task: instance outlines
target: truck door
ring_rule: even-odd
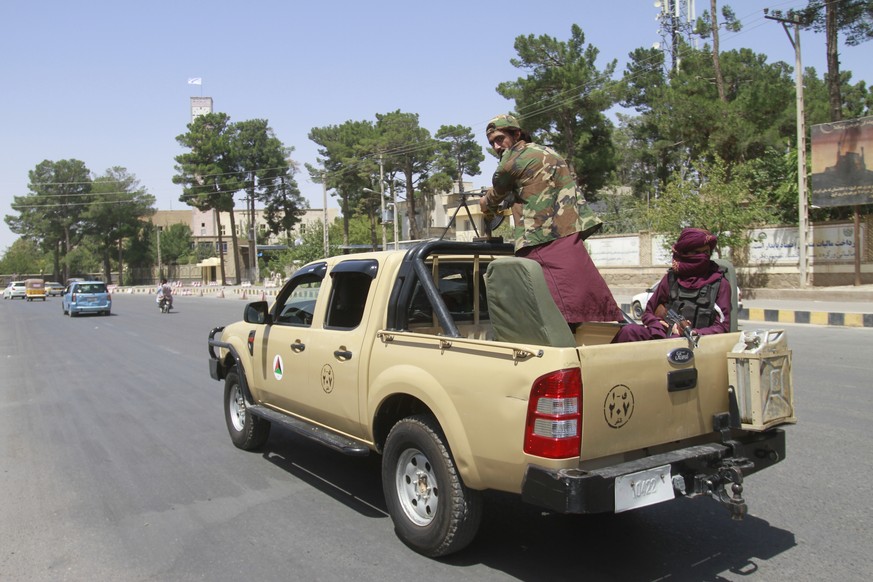
[[[302,413],[295,408],[297,395],[306,382],[309,366],[310,348],[313,336],[313,329],[327,267],[323,262],[298,271],[278,295],[272,311],[272,324],[264,327],[262,337],[255,339],[253,357],[259,364],[253,367],[263,375],[255,378],[257,388],[262,389],[261,398],[265,403],[298,414]]]
[[[377,261],[352,259],[338,263],[330,272],[330,285],[324,317],[318,329],[314,329],[308,357],[309,362],[308,381],[305,389],[297,394],[301,407],[310,411],[311,419],[353,436],[362,436],[363,432],[360,421],[359,398],[361,379],[366,377],[369,355],[363,353],[367,328],[367,316],[372,310],[370,297],[378,267]]]

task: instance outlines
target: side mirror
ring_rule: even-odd
[[[246,323],[259,324],[270,324],[269,306],[267,301],[258,301],[247,304],[244,313],[244,320]]]

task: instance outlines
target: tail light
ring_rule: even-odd
[[[582,388],[581,371],[577,368],[555,371],[540,377],[533,384],[530,396],[525,431],[524,453],[547,458],[567,458],[579,456],[581,445],[581,424]]]
[[[76,293],[72,293],[71,296],[71,302],[74,303],[75,303],[77,298],[77,294]]]

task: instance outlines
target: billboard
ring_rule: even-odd
[[[849,206],[873,203],[873,168],[873,159],[868,166],[866,159],[866,152],[873,154],[873,116],[815,125],[811,129],[812,161],[811,188],[812,192],[811,201],[813,206],[824,207]]]

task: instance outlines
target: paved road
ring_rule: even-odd
[[[795,290],[785,290],[781,293],[777,290],[768,290],[756,294],[755,298],[744,298],[738,321],[748,323],[743,327],[756,326],[760,322],[780,322],[861,327],[873,327],[873,286],[866,285],[861,287],[819,288],[812,288],[803,291]],[[622,288],[613,288],[615,300],[630,314],[633,295],[641,290]]]
[[[378,458],[349,459],[277,429],[263,453],[247,453],[232,447],[224,425],[220,384],[208,378],[205,343],[209,328],[238,319],[245,303],[236,299],[177,298],[177,312],[161,316],[148,296],[117,294],[112,317],[62,317],[59,300],[0,302],[0,355],[2,362],[0,421],[0,580],[377,580],[381,582],[417,580],[665,580],[804,581],[868,579],[873,566],[869,552],[873,511],[866,488],[873,479],[873,450],[869,445],[873,330],[806,326],[787,327],[794,352],[799,424],[788,428],[788,460],[745,482],[751,515],[743,522],[734,522],[711,499],[682,500],[616,516],[575,517],[546,514],[504,496],[490,495],[481,534],[467,551],[442,561],[427,560],[406,549],[395,537],[381,496]]]

